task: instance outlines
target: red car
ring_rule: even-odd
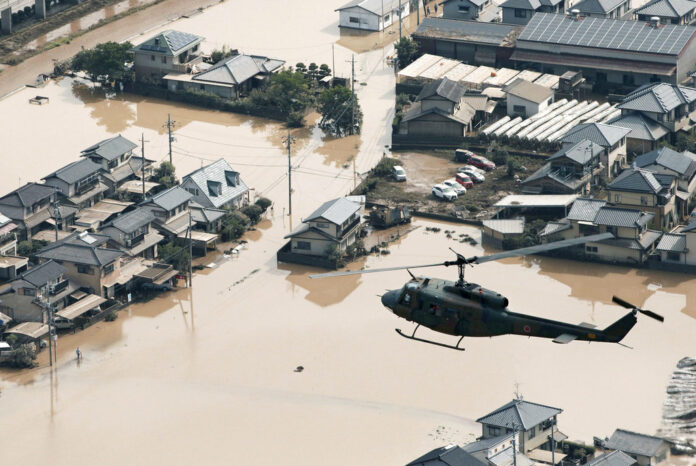
[[[473,188],[474,184],[470,177],[467,175],[463,173],[457,173],[456,176],[456,181],[467,189]]]
[[[469,151],[461,150],[457,150],[456,157],[457,161],[469,164],[481,169],[488,171],[490,171],[496,168],[496,164],[482,156],[475,155],[475,154]]]

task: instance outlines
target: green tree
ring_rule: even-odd
[[[348,133],[351,134],[356,129],[358,133],[362,120],[362,114],[357,97],[352,94],[350,90],[343,86],[337,86],[323,90],[318,99],[318,108],[322,118],[320,124],[321,127],[329,129],[333,133],[339,135]],[[352,126],[354,120],[355,128]]]
[[[72,69],[78,71],[85,71],[94,80],[110,81],[115,80],[120,81],[129,80],[131,76],[130,72],[126,67],[126,63],[133,60],[132,46],[131,42],[119,43],[111,41],[99,44],[95,48],[82,50],[73,57],[72,64]]]
[[[259,197],[255,202],[255,204],[261,208],[264,213],[272,203],[269,199],[264,197]]]
[[[8,362],[12,367],[21,368],[30,368],[35,367],[36,353],[36,348],[34,344],[22,344],[13,350]]]
[[[166,188],[170,188],[177,184],[174,165],[164,160],[155,170],[154,177],[157,183],[161,184]]]
[[[46,241],[36,240],[25,240],[19,242],[17,246],[17,254],[20,256],[28,257],[32,256],[48,244]]]
[[[309,88],[309,84],[303,73],[298,71],[293,71],[285,70],[271,75],[268,85],[264,88],[260,89],[256,89],[250,93],[251,102],[255,105],[269,107],[275,107],[284,115],[289,118],[293,112],[298,113],[303,113],[312,100]],[[293,121],[297,123],[297,118],[293,116]]]
[[[241,209],[242,213],[247,216],[252,224],[256,224],[260,219],[263,213],[263,209],[258,205],[252,204],[254,205],[248,205]]]
[[[330,76],[332,72],[330,67],[326,64],[322,64],[319,68],[318,73],[318,79],[322,79],[328,76]]]
[[[190,258],[188,250],[181,246],[177,245],[172,241],[167,243],[161,244],[158,248],[158,253],[160,260],[171,265],[178,270],[182,271],[184,270],[188,270],[188,266]]]
[[[411,63],[417,58],[418,54],[418,43],[417,43],[408,37],[404,36],[400,40],[396,42],[395,47],[397,53],[397,57],[399,68],[402,69],[407,66]]]
[[[216,64],[221,61],[232,56],[237,55],[238,51],[229,48],[224,44],[221,49],[214,49],[210,55],[210,59],[213,64]]]
[[[299,72],[303,74],[306,74],[308,70],[307,69],[306,65],[302,62],[298,62],[295,66],[296,73],[297,72]]]

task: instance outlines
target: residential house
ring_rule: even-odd
[[[171,30],[166,30],[148,39],[142,43],[134,47],[134,68],[137,80],[159,82],[162,77],[170,73],[186,73],[192,71],[194,67],[202,62],[202,56],[200,50],[200,45],[204,38],[199,36],[183,32]]]
[[[43,178],[45,185],[55,187],[62,196],[61,202],[80,209],[91,206],[103,198],[108,188],[105,184],[101,182],[101,166],[88,159],[82,159],[77,161],[73,162]]]
[[[180,186],[173,187],[147,198],[141,205],[151,210],[155,217],[154,226],[167,236],[174,238],[180,235],[184,235],[192,221],[189,217],[189,204],[193,196],[192,194]]]
[[[507,95],[507,114],[511,116],[520,116],[526,118],[545,110],[548,106],[554,102],[554,91],[547,87],[532,83],[522,79],[517,79],[503,88]]]
[[[165,238],[152,227],[155,217],[152,210],[144,207],[141,207],[121,215],[101,228],[101,233],[110,237],[110,245],[130,256],[141,256],[148,259],[152,259],[157,257],[157,244]]]
[[[500,249],[511,249],[510,244],[516,245],[515,241],[521,239],[524,233],[525,225],[525,221],[524,217],[512,219],[493,219],[483,220],[482,225],[482,244],[494,247]]]
[[[689,25],[693,21],[696,8],[696,2],[689,0],[652,0],[634,11],[635,18],[639,21],[650,21],[654,18],[659,18],[660,23],[665,24]]]
[[[653,220],[654,214],[634,209],[630,209],[608,206],[606,200],[578,198],[574,203],[567,216],[562,220],[549,222],[540,234],[543,240],[548,242],[608,232],[613,234],[614,238],[585,244],[582,252],[577,248],[569,248],[559,253],[584,259],[592,259],[606,262],[636,264],[644,263],[653,251],[656,244],[661,235],[660,231],[651,230],[646,227]]]
[[[677,183],[676,197],[677,211],[677,218],[684,218],[688,216],[693,205],[693,200],[696,193],[696,154],[686,151],[679,153],[667,147],[662,147],[658,149],[641,155],[635,158],[633,163],[636,167],[650,171],[656,174],[671,175],[676,177]]]
[[[639,113],[628,113],[616,117],[608,121],[607,124],[626,128],[631,130],[626,139],[626,144],[627,152],[632,153],[644,153],[658,148],[661,143],[668,140],[671,132],[664,126],[649,118]]]
[[[502,22],[509,24],[526,25],[535,13],[542,12],[557,14],[563,14],[566,9],[566,4],[565,0],[507,0],[500,4],[502,11]]]
[[[477,440],[462,447],[464,451],[491,466],[532,466],[534,462],[514,448],[513,438],[518,442],[519,434],[515,437],[513,433],[507,433],[500,436]],[[558,457],[560,460],[561,456],[559,453]]]
[[[671,228],[679,219],[676,202],[676,176],[668,174],[660,174],[638,168],[632,168],[624,171],[617,178],[607,185],[607,195],[610,204],[619,207],[640,209],[645,212],[650,212],[654,215],[653,226],[658,229]]]
[[[113,298],[129,281],[121,279],[121,270],[123,252],[106,246],[109,236],[85,232],[81,233],[75,232],[66,238],[46,246],[35,255],[43,262],[52,260],[63,266],[66,270],[65,275],[79,287],[89,289],[91,293],[104,297]]]
[[[0,255],[0,281],[7,281],[16,279],[27,267],[30,260],[26,257],[14,255]]]
[[[375,31],[380,31],[388,27],[395,22],[398,22],[400,17],[404,18],[408,16],[410,12],[410,2],[402,0],[352,0],[334,11],[339,11],[339,27]]]
[[[604,445],[605,449],[621,451],[635,459],[640,466],[652,466],[667,462],[670,458],[670,443],[661,438],[637,433],[617,428],[611,437]]]
[[[683,264],[692,266],[696,265],[696,220],[688,225],[675,230],[674,232],[663,234],[655,250],[660,254],[660,258],[663,263],[672,263]]]
[[[236,209],[248,202],[249,189],[240,176],[239,172],[235,171],[224,158],[218,160],[183,177],[181,187],[190,193],[193,201],[206,208],[223,209]]]
[[[223,225],[223,220],[227,212],[221,209],[209,208],[204,207],[192,200],[189,205],[189,210],[192,216],[192,220],[195,224],[194,228],[200,229],[206,232],[213,233],[221,232]]]
[[[99,231],[102,226],[132,206],[132,203],[105,198],[88,208],[82,209],[76,214],[73,229],[81,231],[91,231],[95,232]]]
[[[17,240],[16,231],[18,227],[10,218],[0,213],[0,256],[13,255],[17,255]]]
[[[447,19],[462,20],[476,20],[484,22],[489,22],[495,20],[498,16],[498,4],[493,0],[445,0],[441,2],[442,10],[442,17]]]
[[[510,58],[517,64],[514,68],[523,69],[532,66],[544,72],[560,75],[568,71],[581,71],[583,77],[600,89],[617,88],[647,84],[662,81],[676,84],[687,79],[689,73],[696,68],[696,54],[692,53],[691,45],[696,34],[696,28],[671,24],[658,27],[642,22],[603,18],[584,18],[537,12],[525,27],[515,42],[515,50]]]
[[[89,159],[93,162],[101,166],[102,172],[102,180],[109,188],[109,192],[113,193],[118,188],[128,181],[138,178],[142,179],[144,171],[145,177],[151,174],[153,161],[146,159],[143,164],[143,158],[134,156],[133,151],[138,145],[120,135],[118,135],[99,142],[81,151],[80,156]]]
[[[424,86],[413,105],[405,113],[401,123],[401,132],[413,136],[440,138],[445,137],[464,137],[471,130],[472,122],[476,112],[469,104],[463,101],[466,90],[462,84],[446,78],[428,83]]]
[[[625,16],[631,9],[631,0],[582,0],[572,6],[574,12],[576,9],[582,17],[606,18],[613,19],[619,19]]]
[[[627,95],[617,107],[622,111],[622,116],[633,114],[639,114],[665,127],[669,132],[674,133],[681,130],[689,130],[694,125],[691,121],[691,115],[696,109],[696,89],[669,83],[654,83],[644,85]]]
[[[40,231],[53,214],[52,204],[56,199],[57,196],[55,187],[33,183],[29,183],[16,190],[0,198],[0,212],[18,225],[19,229],[17,233],[20,239],[30,239],[34,233]]]
[[[308,217],[302,220],[302,224],[291,233],[284,237],[291,240],[281,251],[292,253],[282,259],[279,252],[279,260],[291,262],[301,262],[302,258],[309,258],[307,263],[312,263],[311,257],[327,258],[330,250],[334,246],[339,252],[344,252],[348,246],[352,245],[357,239],[357,232],[361,222],[360,209],[360,204],[343,198],[338,198],[324,203]]]
[[[479,459],[467,452],[459,446],[450,444],[446,446],[437,448],[410,462],[405,466],[487,466],[490,464],[485,460]]]
[[[601,156],[607,149],[587,139],[584,139],[574,144],[570,144],[558,151],[548,158],[548,162],[522,182],[522,192],[533,194],[570,194],[575,193],[589,196],[592,187],[597,181],[601,171],[600,160]]]
[[[581,141],[588,140],[606,149],[600,155],[600,162],[603,166],[602,177],[609,180],[621,172],[621,168],[626,161],[626,138],[631,130],[622,127],[600,123],[586,123],[575,126],[560,139],[564,147],[576,144]]]
[[[519,433],[518,442],[518,450],[524,454],[540,448],[550,451],[551,445],[551,435],[555,443],[568,438],[557,430],[557,415],[561,413],[561,409],[531,402],[520,399],[515,399],[510,402],[480,418],[475,421],[482,425],[482,440],[499,438],[503,435]]]
[[[609,452],[599,455],[585,464],[588,466],[635,466],[638,464],[635,459],[619,450]]]
[[[31,322],[43,323],[45,319],[45,307],[39,299],[26,295],[22,295],[10,292],[0,295],[0,313],[6,316],[16,324]]]
[[[213,93],[221,97],[229,99],[238,98],[243,95],[247,95],[253,88],[257,87],[262,83],[273,73],[281,69],[285,62],[277,59],[272,59],[262,56],[238,54],[222,60],[210,68],[193,74],[187,73],[170,73],[163,77],[169,90],[173,92],[186,91],[203,91]]]

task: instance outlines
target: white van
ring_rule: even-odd
[[[403,167],[399,165],[393,167],[392,172],[393,178],[397,181],[406,181],[407,179],[406,173]]]

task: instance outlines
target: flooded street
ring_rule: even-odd
[[[275,207],[248,237],[248,248],[228,258],[217,252],[205,260],[216,265],[196,273],[192,289],[182,289],[123,310],[115,322],[104,322],[58,341],[58,366],[50,372],[45,351],[36,370],[0,373],[0,445],[3,464],[264,464],[401,465],[440,445],[473,441],[481,432],[474,420],[510,400],[517,384],[525,399],[562,408],[558,427],[572,438],[590,442],[593,435],[609,436],[616,426],[652,434],[659,428],[666,387],[677,360],[693,355],[696,330],[696,277],[542,258],[509,259],[467,269],[467,278],[508,296],[511,310],[575,323],[588,322],[604,328],[625,313],[610,302],[613,293],[666,316],[665,324],[642,318],[624,342],[634,350],[615,345],[573,343],[564,345],[516,336],[463,340],[464,353],[407,341],[395,334],[394,328],[413,328],[383,308],[377,295],[401,286],[409,276],[403,272],[310,281],[310,268],[276,263],[275,254],[290,231],[323,201],[350,192],[357,178],[377,162],[390,142],[395,76],[386,62],[390,47],[356,54],[357,92],[365,117],[361,136],[335,140],[316,128],[293,129],[293,217],[287,217],[287,154],[281,140],[288,132],[278,122],[190,107],[133,95],[104,96],[81,82],[66,78],[39,90],[51,103],[40,107],[26,103],[37,91],[25,90],[0,101],[4,164],[0,180],[5,192],[78,159],[79,151],[117,132],[138,143],[144,133],[146,157],[160,161],[169,158],[164,126],[168,113],[177,122],[173,158],[179,177],[218,157],[225,157],[256,194],[271,197]],[[207,36],[209,47],[227,46],[286,60],[332,64],[332,42],[338,76],[349,76],[351,51],[338,33],[336,8],[344,1],[307,0],[301,8],[287,8],[287,2],[267,0],[244,4],[227,1],[169,27]],[[351,267],[383,267],[450,259],[448,246],[466,255],[482,254],[483,249],[447,239],[444,234],[425,231],[436,223],[415,220],[413,230],[389,247],[391,255],[369,257]],[[481,235],[475,228],[437,224],[472,236]],[[455,278],[451,269],[424,269],[433,276]],[[73,358],[78,345],[85,356],[80,365]],[[444,340],[443,336],[427,332],[429,338]]]

